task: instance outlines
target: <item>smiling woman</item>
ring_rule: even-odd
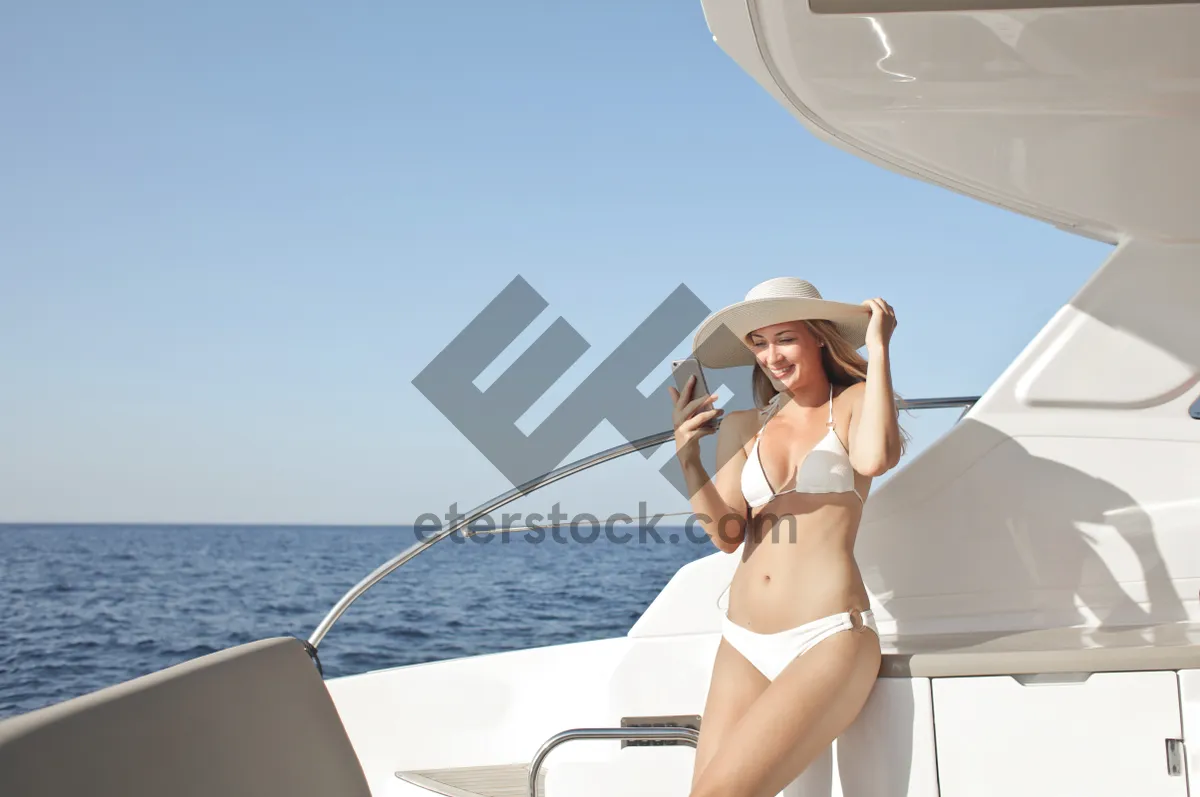
[[[703,409],[713,398],[692,399],[690,383],[682,394],[672,389],[677,450],[697,516],[720,519],[705,528],[722,551],[742,553],[730,586],[730,606],[722,618],[722,637],[714,664],[693,773],[693,796],[736,793],[775,794],[799,777],[819,753],[856,718],[872,689],[882,655],[867,592],[852,552],[871,481],[896,466],[904,448],[892,385],[888,352],[896,321],[892,308],[880,298],[854,305],[825,301],[811,283],[795,278],[776,278],[753,288],[744,300],[713,314],[700,328],[693,344],[698,360],[714,368],[754,363],[753,385],[757,409],[732,413],[718,431],[717,476],[710,480],[698,457],[696,441],[713,431],[703,424],[718,411]],[[763,445],[768,422],[773,431],[768,445]],[[865,344],[870,362],[856,351]]]
[[[807,319],[762,328],[749,333],[750,349],[757,354],[764,351],[773,343],[781,351],[799,361],[803,351],[819,351],[819,362],[809,364],[808,368],[818,368],[826,373],[831,386],[847,388],[868,381],[868,362],[842,333],[836,323],[823,319]],[[779,361],[780,368],[757,368],[752,373],[752,389],[756,405],[764,412],[773,412],[789,385],[803,377],[796,363],[785,358]],[[862,303],[873,311],[891,315],[894,324],[894,312],[881,298]],[[900,455],[905,451],[910,437],[898,426]],[[900,396],[892,391],[898,405],[902,403]],[[886,376],[890,384],[890,372]],[[867,475],[882,475],[868,472]]]

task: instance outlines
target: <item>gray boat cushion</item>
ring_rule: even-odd
[[[300,640],[277,637],[210,654],[116,686],[0,722],[0,795],[7,797],[223,797],[371,797],[367,782],[327,689]]]

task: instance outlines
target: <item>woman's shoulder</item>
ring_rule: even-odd
[[[866,384],[864,380],[845,387],[834,397],[835,411],[838,417],[843,420],[852,419],[856,413],[856,409],[861,403],[865,392]]]
[[[740,439],[747,439],[759,430],[761,423],[760,410],[752,409],[735,410],[725,413],[721,426],[722,430],[727,429]]]
[[[779,408],[783,397],[781,393],[776,393],[764,407],[758,407],[734,411],[727,413],[727,417],[733,421],[733,427],[739,430],[740,436],[747,440],[758,432]]]
[[[866,381],[859,381],[843,388],[835,396],[835,401],[848,401],[852,403],[858,401],[865,391],[866,385]]]
[[[756,421],[761,413],[761,409],[753,408],[747,409],[732,410],[726,413],[726,417],[731,420],[736,419],[736,423],[743,423],[752,421]]]

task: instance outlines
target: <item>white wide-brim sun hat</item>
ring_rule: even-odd
[[[753,287],[743,300],[714,312],[703,322],[694,336],[693,354],[704,367],[723,368],[756,364],[756,357],[744,339],[751,331],[776,324],[800,320],[827,320],[833,323],[844,338],[856,349],[863,346],[871,312],[866,306],[825,300],[811,283],[795,277],[781,277],[768,280]]]

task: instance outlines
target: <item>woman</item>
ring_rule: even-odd
[[[768,797],[782,791],[856,718],[872,688],[880,666],[880,645],[865,586],[852,552],[870,482],[897,465],[903,446],[889,366],[889,344],[896,322],[892,309],[881,298],[854,305],[825,301],[811,284],[795,278],[777,278],[755,287],[744,300],[711,315],[697,333],[693,350],[702,364],[713,368],[752,364],[756,410],[731,412],[718,427],[716,476],[711,481],[700,461],[698,440],[714,430],[705,424],[724,412],[711,407],[717,396],[691,398],[691,381],[681,393],[670,387],[677,452],[692,498],[692,511],[719,549],[731,553],[742,547],[742,557],[731,583],[695,760],[692,797]],[[857,352],[865,344],[871,365]]]

